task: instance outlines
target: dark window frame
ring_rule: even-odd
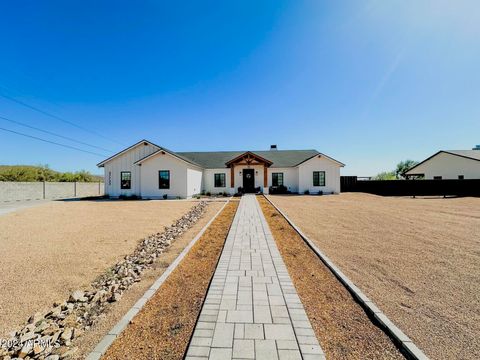
[[[444,178],[441,176],[434,176],[433,179],[436,180],[441,180]]]
[[[313,171],[313,186],[318,186],[318,187],[322,186],[326,186],[326,172],[324,171]],[[323,174],[322,182],[319,180],[321,179],[320,175],[321,173]]]
[[[217,188],[225,188],[226,186],[226,174],[224,173],[215,173],[214,176],[214,187]]]
[[[276,187],[285,185],[284,184],[284,173],[282,172],[275,172],[277,173],[272,173],[272,186]],[[281,182],[280,180],[281,178]]]
[[[170,182],[171,178],[170,174],[170,170],[159,170],[158,175],[159,185],[159,189],[163,190],[167,190],[170,189]],[[168,177],[166,178],[162,177],[161,174],[164,173],[168,174]],[[164,181],[162,184],[162,180]]]
[[[464,180],[464,175],[458,175],[458,179],[460,180]]]
[[[131,171],[121,171],[120,176],[120,186],[122,190],[127,190],[131,189],[131,184],[132,180]],[[129,179],[127,180],[126,178],[124,181],[123,176],[125,174],[129,174]],[[125,184],[124,182],[125,180]]]

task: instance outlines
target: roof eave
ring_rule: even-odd
[[[141,165],[142,163],[150,158],[155,156],[162,152],[167,153],[172,156],[181,161],[199,168],[204,169],[201,165],[195,163],[182,158],[177,155],[173,152],[161,147],[158,147],[160,148],[156,151],[150,154],[145,157],[134,162],[134,165]]]
[[[124,153],[134,148],[142,143],[147,143],[153,146],[160,148],[161,147],[145,139],[143,139],[113,155],[97,164],[97,167],[104,167],[105,163],[109,162],[110,161]]]
[[[306,162],[318,156],[323,157],[337,164],[341,167],[345,167],[345,164],[330,157],[322,153],[318,152],[316,152],[318,153],[308,158],[293,166],[293,167],[297,167]]]

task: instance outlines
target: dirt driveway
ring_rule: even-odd
[[[161,231],[186,212],[194,205],[193,201],[75,201],[68,202],[56,201],[35,207],[0,216],[0,338],[27,320],[35,311],[47,308],[55,301],[66,298],[71,291],[86,286],[107,268],[133,250],[139,240],[147,235]]]
[[[480,352],[480,198],[429,199],[384,197],[365,194],[346,193],[334,196],[268,196],[357,284],[431,359],[477,359]]]

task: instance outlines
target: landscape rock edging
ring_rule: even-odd
[[[76,351],[72,341],[86,331],[100,319],[104,317],[110,303],[118,301],[124,292],[131,287],[134,283],[139,282],[144,271],[152,267],[154,262],[171,244],[175,240],[196,223],[206,210],[207,202],[201,201],[163,231],[146,237],[137,246],[133,253],[126,256],[120,261],[95,280],[87,291],[77,290],[70,294],[68,300],[55,302],[49,310],[42,313],[38,312],[31,316],[26,324],[20,330],[12,332],[9,339],[0,339],[0,358],[7,360],[19,358],[30,359],[55,360],[71,357]]]
[[[223,210],[230,200],[229,198],[225,203],[200,231],[169,266],[165,271],[121,319],[102,339],[94,349],[87,357],[86,360],[97,360],[102,357],[115,340],[128,325],[142,308],[144,307],[147,302],[155,293],[169,276],[181,262],[195,244],[202,236],[207,229]]]

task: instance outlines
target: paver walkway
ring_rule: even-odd
[[[242,198],[227,239],[187,352],[187,360],[201,359],[222,360],[235,359],[304,360],[326,359],[318,342],[288,273],[260,207],[254,195],[246,195]]]

